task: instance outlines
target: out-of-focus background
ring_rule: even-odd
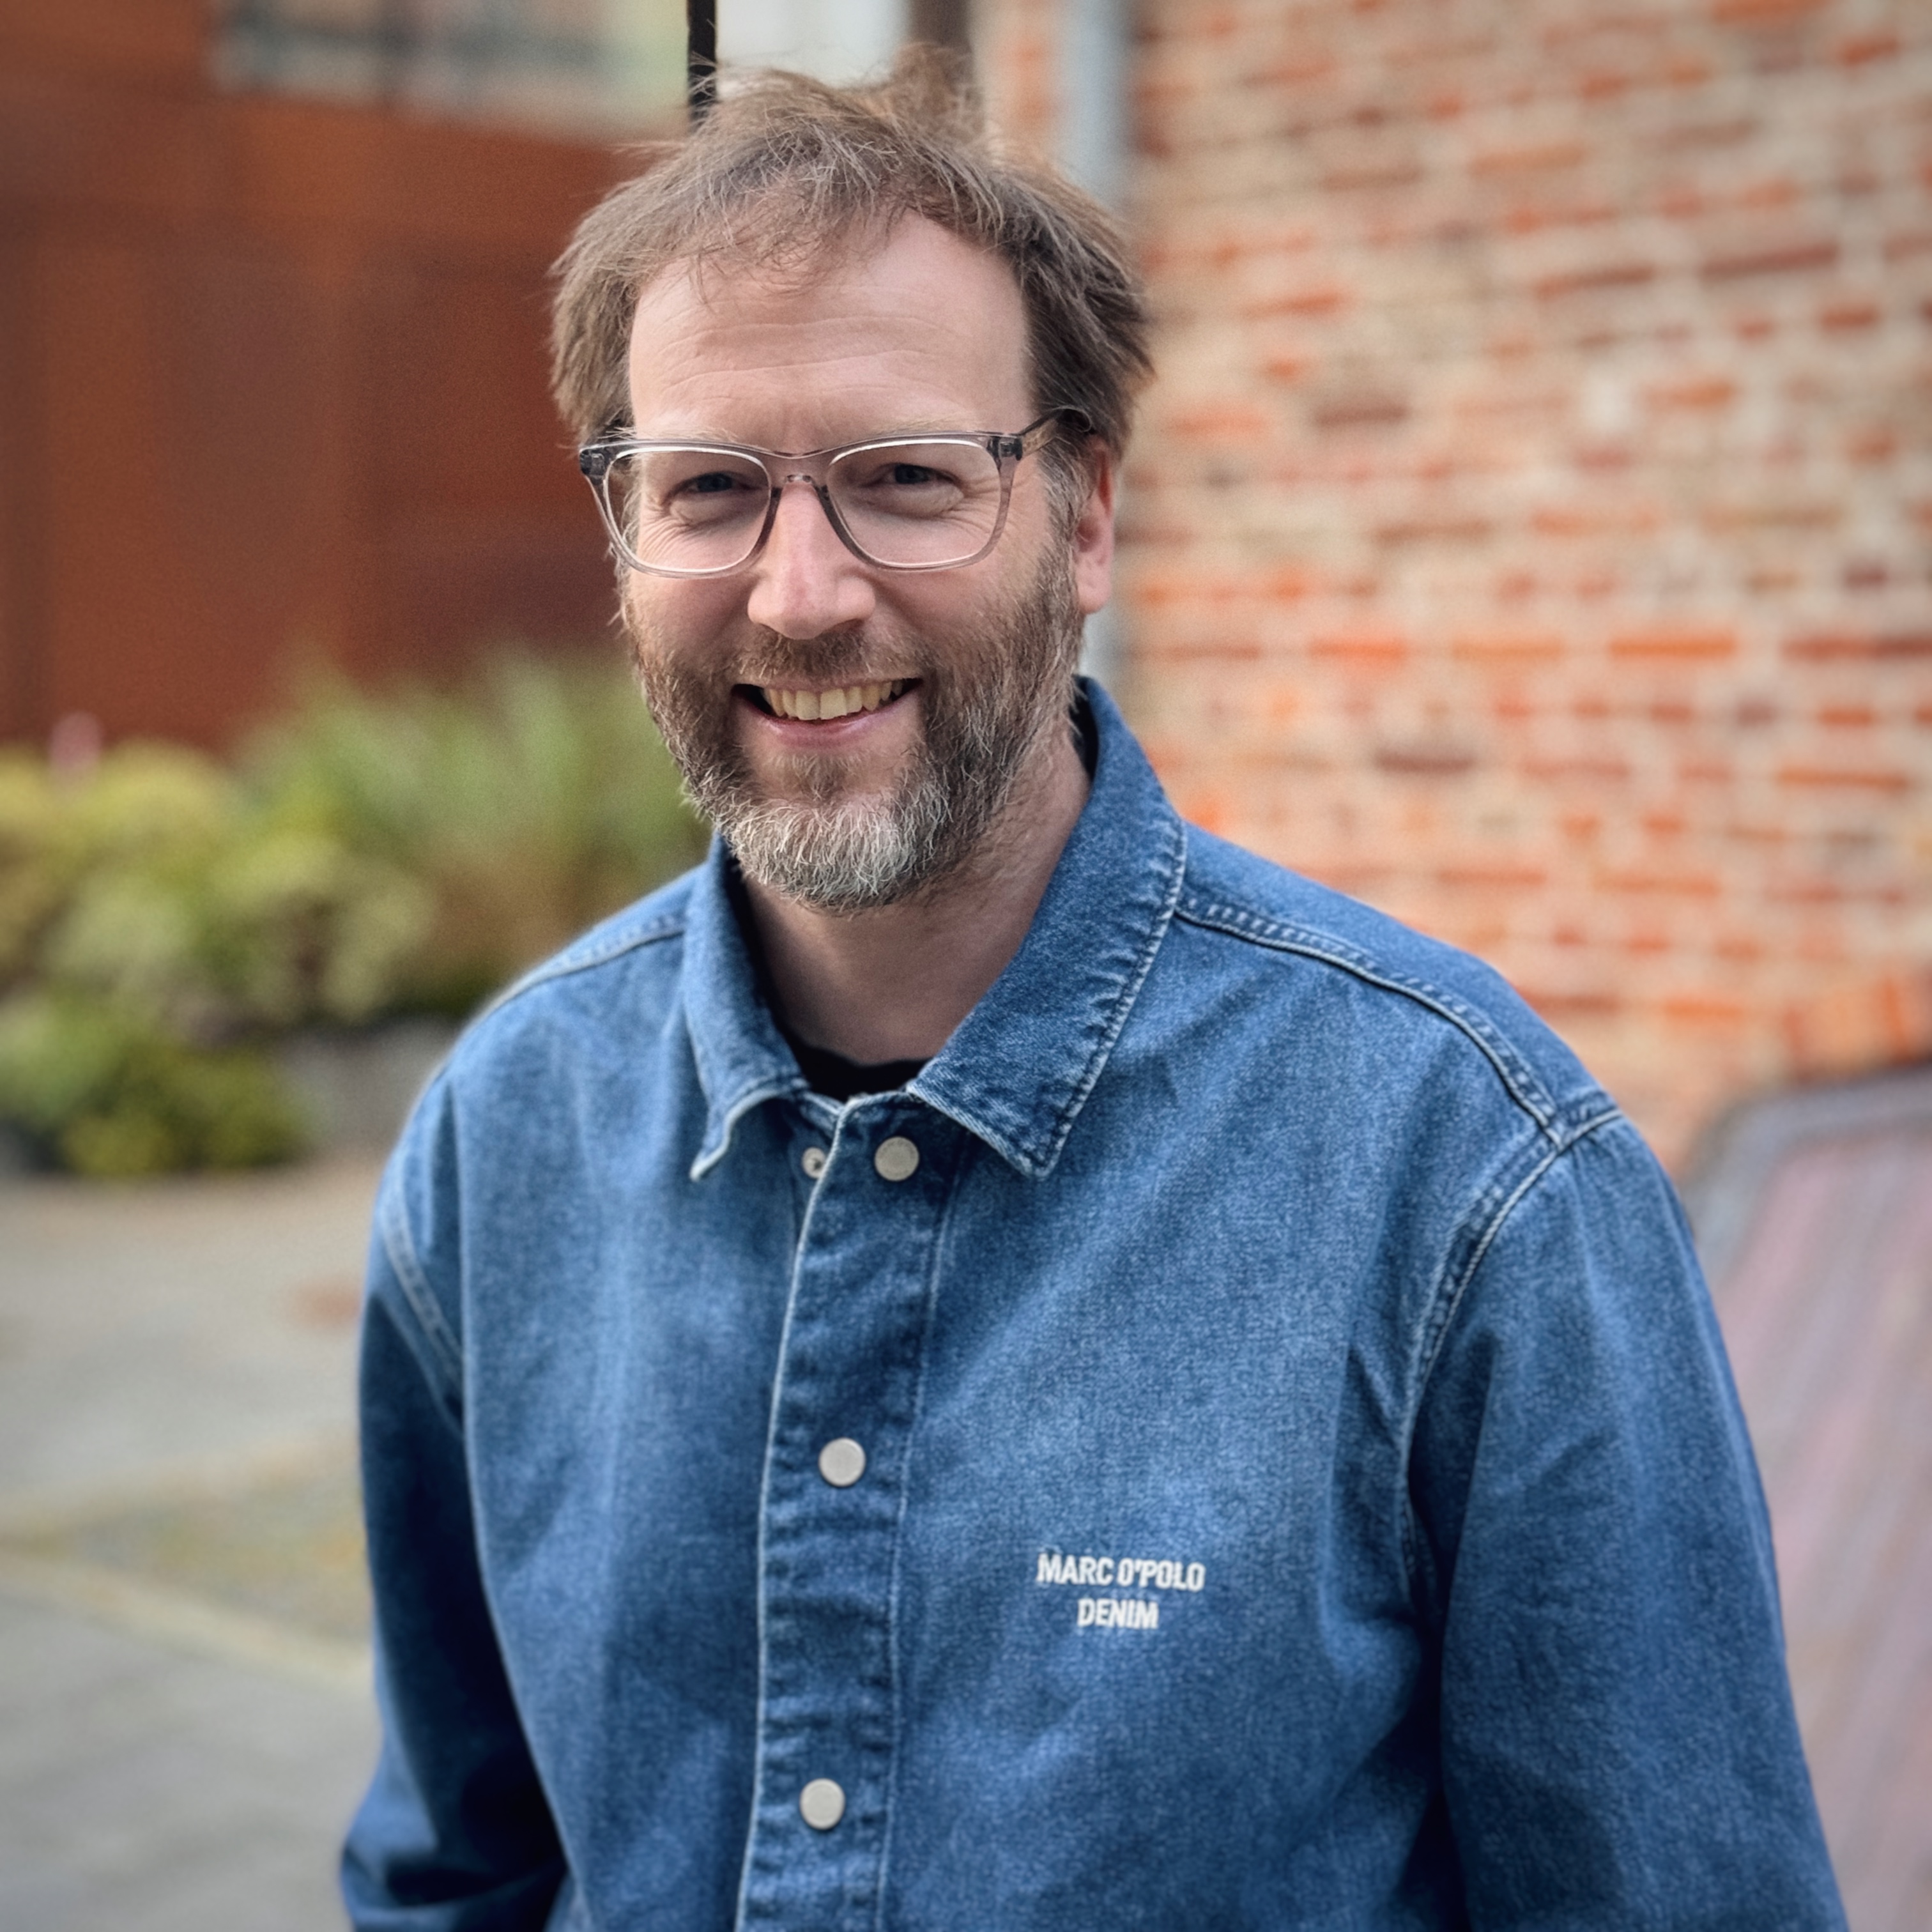
[[[1932,1922],[1932,12],[1899,0],[719,0],[724,56],[854,76],[913,34],[969,49],[995,118],[1120,211],[1149,276],[1161,369],[1125,478],[1120,594],[1089,644],[1189,817],[1488,957],[1583,1054],[1684,1184],[1757,1444],[1777,1528],[1798,1708],[1856,1932]],[[702,842],[623,677],[599,530],[544,386],[546,266],[638,140],[679,128],[683,10],[672,0],[4,0],[0,8],[0,1924],[31,1932],[332,1924],[332,1850],[373,1751],[349,1405],[359,1251],[382,1142],[462,1014],[529,958],[688,862]]]

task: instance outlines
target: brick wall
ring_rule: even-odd
[[[1130,710],[1190,817],[1488,957],[1568,1036],[1672,1159],[1726,1099],[1797,1076],[1871,1066],[1932,1052],[1932,8],[1900,0],[1148,0],[1138,16],[1132,212],[1159,313],[1161,374],[1130,470],[1124,563]],[[976,27],[995,111],[1023,135],[1049,140],[1054,115],[1051,10],[986,0]]]

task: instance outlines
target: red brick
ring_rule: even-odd
[[[1864,634],[1856,632],[1824,633],[1794,638],[1785,644],[1783,654],[1788,658],[1803,662],[1862,661],[1873,662],[1932,659],[1932,632]]]
[[[1490,149],[1473,156],[1469,164],[1471,173],[1478,178],[1563,170],[1574,167],[1588,156],[1591,150],[1584,142],[1572,139]]]
[[[1165,426],[1173,436],[1183,441],[1202,442],[1252,442],[1264,439],[1270,425],[1266,415],[1251,406],[1235,403],[1226,403],[1175,412],[1167,417]]]
[[[1607,290],[1642,286],[1654,280],[1658,271],[1649,262],[1633,260],[1588,267],[1543,278],[1534,284],[1534,292],[1546,298],[1592,295]]]
[[[1715,872],[1694,871],[1670,872],[1639,867],[1599,871],[1594,880],[1599,890],[1631,896],[1664,897],[1705,900],[1717,898],[1722,891],[1721,880]]]
[[[1256,298],[1242,305],[1241,314],[1251,319],[1261,320],[1282,316],[1312,316],[1334,315],[1352,305],[1351,292],[1339,284],[1327,284],[1311,286]]]
[[[1730,658],[1737,653],[1736,633],[1725,628],[1659,626],[1628,632],[1611,638],[1607,646],[1612,658],[1627,660],[1654,659],[1674,662],[1713,662]]]
[[[1622,785],[1630,776],[1628,765],[1622,760],[1612,757],[1576,757],[1568,758],[1533,758],[1523,760],[1521,768],[1527,776],[1545,782],[1581,782],[1598,785]]]
[[[1466,746],[1453,742],[1423,740],[1378,746],[1372,756],[1376,769],[1392,774],[1436,778],[1460,776],[1474,768],[1478,762],[1476,754]]]
[[[1409,188],[1422,178],[1420,164],[1408,156],[1393,156],[1330,169],[1321,176],[1320,185],[1324,192],[1334,194]]]
[[[1667,60],[1662,70],[1664,80],[1671,86],[1685,89],[1701,86],[1710,80],[1716,70],[1712,62],[1695,56],[1677,55]]]
[[[1657,385],[1646,392],[1649,400],[1661,407],[1690,410],[1709,410],[1727,406],[1738,394],[1736,383],[1727,377],[1705,376],[1673,383]]]
[[[1479,542],[1491,535],[1496,526],[1486,519],[1456,512],[1447,508],[1439,513],[1377,524],[1373,532],[1378,542],[1398,545],[1430,542],[1467,544]]]
[[[1838,790],[1882,794],[1901,794],[1915,789],[1915,782],[1910,773],[1882,767],[1831,767],[1792,764],[1780,766],[1776,774],[1778,784],[1787,788],[1810,790]]]
[[[1798,236],[1712,256],[1702,264],[1700,272],[1707,281],[1723,281],[1766,275],[1806,272],[1834,266],[1839,259],[1840,246],[1835,239],[1819,236]]]
[[[1531,520],[1533,529],[1539,534],[1553,536],[1636,536],[1656,530],[1661,520],[1660,512],[1647,503],[1618,504],[1592,502],[1548,506],[1537,512]]]
[[[1364,669],[1390,670],[1400,669],[1409,660],[1410,648],[1407,639],[1399,632],[1371,631],[1334,632],[1310,640],[1308,653],[1312,658]]]
[[[1659,1003],[1660,1012],[1672,1023],[1706,1027],[1737,1028],[1748,1022],[1754,1016],[1749,1004],[1735,998],[1714,993],[1684,992],[1669,996]]]
[[[1562,659],[1565,648],[1560,633],[1497,631],[1461,634],[1451,640],[1451,656],[1465,662],[1515,668],[1532,663],[1550,663]]]
[[[1528,1004],[1547,1022],[1559,1028],[1579,1022],[1599,1021],[1615,1018],[1624,1010],[1624,1001],[1618,994],[1608,991],[1558,991],[1540,988],[1519,982],[1516,988]]]
[[[1493,862],[1486,865],[1466,863],[1440,866],[1436,875],[1440,884],[1454,889],[1508,892],[1540,888],[1547,882],[1548,874],[1544,868],[1532,865]]]
[[[1845,66],[1855,66],[1896,56],[1900,50],[1898,34],[1887,30],[1846,36],[1839,42],[1834,51],[1837,59]]]
[[[1400,397],[1389,394],[1365,392],[1332,396],[1312,405],[1309,412],[1310,422],[1318,429],[1330,430],[1367,428],[1388,428],[1402,424],[1409,415],[1408,404]]]

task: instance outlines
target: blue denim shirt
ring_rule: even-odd
[[[386,1745],[345,1856],[345,1891],[360,1926],[1089,1932],[1092,1928],[1829,1928],[1842,1923],[1788,1697],[1767,1520],[1717,1330],[1671,1190],[1636,1135],[1570,1055],[1485,968],[1182,824],[1103,694],[1094,786],[1026,940],[998,982],[908,1088],[836,1106],[808,1091],[758,993],[717,856],[536,970],[470,1030],[418,1107],[381,1190],[364,1339],[364,1457]],[[844,1797],[830,1829],[801,1816],[801,1790],[828,1778]],[[863,1449],[863,1474],[835,1486],[819,1455],[836,1438]]]

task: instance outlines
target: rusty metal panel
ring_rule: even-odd
[[[492,641],[581,640],[603,631],[613,600],[600,536],[546,392],[546,270],[576,220],[622,168],[597,147],[406,118],[380,110],[217,94],[198,64],[106,58],[92,31],[20,28],[67,0],[14,0],[0,47],[0,489],[9,529],[0,572],[0,732],[38,735],[69,710],[93,712],[114,736],[151,732],[219,742],[279,698],[294,670],[323,658],[363,670],[446,664]],[[164,52],[187,13],[206,35],[202,10],[166,0],[151,39]],[[107,20],[110,0],[89,0],[88,20]]]

